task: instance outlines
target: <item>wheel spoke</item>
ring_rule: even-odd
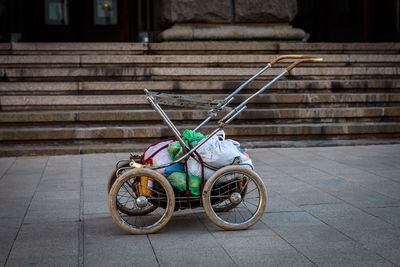
[[[218,225],[226,229],[244,229],[252,225],[257,222],[264,211],[265,205],[260,208],[262,204],[261,199],[265,199],[265,194],[262,194],[262,190],[266,190],[261,180],[253,171],[236,166],[229,166],[231,167],[226,167],[225,172],[221,172],[219,176],[212,178],[213,179],[207,187],[209,205],[211,205],[211,209],[206,209],[207,215]],[[257,201],[257,204],[252,203]]]
[[[171,204],[170,198],[174,196],[173,193],[172,188],[166,180],[164,181],[156,171],[148,170],[134,170],[134,174],[130,177],[128,172],[118,179],[125,179],[119,182],[120,186],[119,188],[114,188],[111,192],[116,198],[116,211],[117,217],[113,217],[114,221],[124,229],[132,233],[146,233],[154,231],[167,223],[173,212],[174,203]],[[139,196],[134,192],[139,192],[140,183],[135,182],[138,178],[143,176],[147,177],[153,181],[153,187],[149,189],[149,194]],[[143,207],[137,203],[140,196],[140,201],[147,201],[148,204]]]

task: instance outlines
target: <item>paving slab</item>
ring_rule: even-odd
[[[300,148],[249,149],[258,173],[267,185],[268,199],[267,210],[260,221],[246,231],[225,231],[214,225],[208,218],[202,209],[187,210],[176,212],[167,226],[155,234],[138,236],[126,234],[113,223],[108,211],[106,187],[108,177],[117,159],[126,158],[129,154],[117,153],[40,157],[0,158],[0,265],[12,266],[186,266],[400,266],[400,177],[400,145],[376,145],[372,146]]]
[[[148,236],[137,236],[127,235],[114,226],[110,217],[108,214],[102,215],[97,214],[96,216],[92,215],[85,218],[84,243],[84,260],[83,264],[86,266],[157,266],[157,261],[152,249]]]
[[[14,243],[15,237],[16,237],[19,230],[22,219],[18,218],[0,218],[0,234],[1,238],[0,247],[0,265],[3,267],[5,263],[9,253]]]

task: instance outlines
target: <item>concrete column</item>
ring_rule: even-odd
[[[305,32],[300,29],[293,28],[289,23],[295,16],[297,12],[297,0],[217,0],[162,0],[163,4],[161,10],[161,17],[163,24],[166,28],[159,36],[162,41],[185,41],[208,40],[279,40],[283,41],[300,40],[304,38]]]

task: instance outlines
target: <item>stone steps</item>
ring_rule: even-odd
[[[245,80],[250,77],[260,69],[258,68],[196,67],[108,67],[67,68],[64,67],[60,68],[0,68],[0,75],[3,81],[71,81],[128,80],[132,81],[155,80],[172,80],[176,81],[195,80],[211,81],[216,80]],[[379,79],[398,78],[400,75],[400,68],[398,63],[390,67],[299,67],[292,70],[289,79],[294,79],[298,80],[307,79],[370,79],[374,78]],[[281,69],[277,68],[273,68],[258,78],[260,79],[271,79],[280,73]]]
[[[63,96],[51,95],[47,96],[37,95],[22,96],[18,95],[0,96],[1,110],[4,111],[33,110],[88,109],[114,109],[118,107],[121,109],[142,109],[150,107],[146,99],[145,95],[69,95]],[[347,93],[329,94],[325,93],[319,94],[304,94],[300,93],[296,94],[280,94],[276,93],[272,94],[265,93],[258,96],[249,103],[248,107],[268,108],[285,107],[305,107],[309,108],[326,107],[349,107],[354,106],[358,107],[375,105],[386,106],[392,106],[399,105],[400,101],[400,93]],[[245,94],[236,97],[233,103],[232,107],[246,99],[251,95]],[[223,99],[226,95],[212,94],[207,94],[206,99],[212,100]],[[203,95],[190,94],[191,96],[200,99],[205,99]]]
[[[102,66],[113,67],[123,66],[140,67],[159,66],[176,67],[188,66],[207,67],[259,67],[265,65],[276,57],[275,55],[260,55],[244,54],[242,55],[0,55],[0,67],[14,68],[29,67],[84,67]],[[400,55],[395,55],[389,54],[385,55],[367,54],[316,54],[312,56],[324,58],[323,62],[316,64],[305,64],[302,66],[316,66],[320,67],[335,66],[343,67],[348,66],[358,67],[363,66],[387,66],[400,63]],[[282,63],[277,66],[284,66],[289,63]]]
[[[183,93],[187,94],[194,93],[213,93],[217,92],[227,94],[231,92],[244,81],[235,79],[236,80],[210,81],[193,81],[189,80],[181,81],[116,81],[94,82],[80,81],[82,82],[0,82],[0,94],[4,96],[7,95],[93,95],[114,94],[143,95],[143,88],[164,92],[171,92],[179,94]],[[348,93],[361,92],[400,92],[400,80],[395,79],[343,80],[290,80],[284,79],[273,85],[268,91],[271,93],[327,93],[344,92]],[[248,85],[243,92],[253,92],[265,85],[265,81],[255,81]]]
[[[324,138],[347,136],[347,138],[352,138],[371,136],[381,136],[400,137],[400,124],[396,122],[354,122],[350,123],[323,123],[315,124],[311,123],[291,124],[283,124],[273,125],[269,124],[249,125],[231,125],[224,130],[229,137],[239,140],[244,139],[254,138],[259,141],[266,140],[279,140],[292,138],[297,139],[302,139],[320,137],[324,134]],[[71,127],[67,126],[63,127],[13,127],[0,129],[0,139],[4,142],[19,142],[23,141],[30,142],[40,141],[79,140],[91,140],[96,139],[101,140],[105,139],[113,141],[127,139],[136,140],[152,138],[162,138],[171,136],[170,130],[161,124],[151,124],[153,125],[133,126],[118,126],[110,127],[106,126],[90,127]],[[191,129],[195,125],[180,125],[178,129]],[[213,129],[207,125],[202,131],[206,133]]]
[[[0,156],[8,157],[17,156],[57,155],[74,154],[103,153],[118,153],[122,152],[126,153],[126,159],[132,153],[140,154],[147,148],[149,144],[159,141],[159,139],[145,139],[138,141],[128,139],[108,142],[104,140],[87,142],[80,141],[68,142],[37,142],[34,144],[25,143],[13,144],[2,144],[0,147]],[[398,144],[398,138],[392,139],[383,139],[378,137],[374,138],[369,137],[365,138],[360,137],[356,139],[348,139],[348,136],[342,136],[341,139],[313,139],[309,138],[303,140],[291,138],[290,140],[264,140],[260,141],[254,140],[241,140],[242,147],[250,148],[277,147],[295,147],[326,146],[340,146],[369,145],[379,145]]]
[[[153,43],[148,44],[140,43],[22,43],[0,44],[0,53],[5,55],[9,54],[22,55],[94,55],[107,55],[112,54],[119,55],[172,54],[179,54],[190,55],[203,54],[207,55],[214,54],[290,54],[298,53],[315,54],[321,53],[328,54],[399,54],[400,50],[400,43],[297,43],[277,43],[257,41],[253,42],[235,42],[175,42]]]
[[[161,118],[153,109],[146,109],[144,110],[102,110],[90,111],[86,110],[60,111],[56,112],[52,111],[40,111],[2,112],[0,119],[0,127],[6,125],[55,125],[74,125],[78,126],[85,125],[97,125],[106,124],[111,126],[116,124],[131,125],[154,123],[161,123]],[[357,120],[366,121],[377,121],[394,120],[400,118],[400,106],[394,106],[390,107],[368,107],[346,108],[302,108],[280,109],[248,109],[237,118],[232,124],[258,123],[267,121],[272,124],[284,123],[294,123],[311,121],[316,123],[321,122],[336,122],[340,120],[353,121]],[[207,115],[207,111],[201,110],[166,110],[166,112],[171,119],[180,123],[193,123],[202,121]],[[218,116],[216,120],[222,116]]]
[[[191,42],[187,43],[164,43],[150,44],[128,43],[54,43],[32,44],[26,43],[0,44],[0,155],[56,154],[97,152],[142,150],[150,143],[172,134],[162,122],[158,114],[150,107],[143,93],[144,89],[211,99],[222,99],[279,54],[310,54],[324,58],[324,62],[302,65],[248,104],[248,109],[230,124],[226,129],[228,137],[240,140],[248,147],[265,146],[279,146],[388,143],[400,141],[400,43],[362,44],[325,44],[246,42]],[[166,112],[181,129],[192,128],[206,117],[206,111],[198,109],[184,110],[166,106]],[[287,65],[282,63],[262,75],[236,98],[232,104],[238,103],[264,85]],[[212,129],[207,125],[206,132]]]

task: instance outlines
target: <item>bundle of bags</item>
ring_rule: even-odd
[[[233,140],[225,139],[225,133],[221,131],[201,145],[196,151],[206,165],[211,166],[216,169],[235,164],[252,169],[254,168],[251,160],[245,149],[241,148],[239,143]],[[170,163],[182,157],[185,153],[179,141],[172,141],[170,140],[153,145],[145,151],[144,160],[151,158],[151,166],[159,166]],[[216,171],[204,166],[196,159],[189,157],[187,164],[187,170],[189,178],[189,190],[191,195],[196,196],[200,195],[200,188],[202,172],[205,180],[211,177]],[[186,175],[185,164],[181,163],[177,163],[165,168],[156,170],[166,176],[171,185],[178,190],[184,192],[186,189]],[[183,131],[183,139],[186,145],[190,147],[194,147],[207,136],[200,133],[189,130]]]

